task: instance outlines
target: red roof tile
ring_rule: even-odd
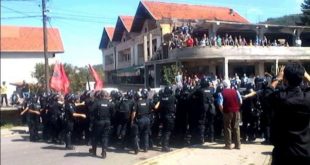
[[[44,52],[43,39],[43,31],[41,27],[29,27],[7,26],[1,26],[1,52]],[[56,28],[48,28],[48,52],[58,53],[62,53],[65,51],[64,50],[60,34],[58,29]]]
[[[134,16],[120,16],[120,18],[122,21],[128,33],[129,31],[130,33],[131,28],[134,18]]]
[[[164,18],[185,19],[202,19],[211,20],[226,21],[231,22],[250,23],[247,20],[234,11],[233,14],[230,14],[231,9],[229,8],[221,7],[217,7],[202,5],[177,4],[177,3],[156,2],[154,1],[141,1],[142,5],[143,4],[153,17],[154,19],[159,20],[163,19]]]
[[[114,34],[115,28],[113,27],[105,27],[105,30],[110,40],[111,42]]]

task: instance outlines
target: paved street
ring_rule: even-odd
[[[7,129],[1,129],[1,165],[19,165],[42,164],[46,165],[63,164],[96,164],[131,165],[135,164],[136,165],[160,165],[164,164],[171,165],[186,165],[190,164],[197,165],[202,165],[206,164],[215,165],[266,165],[270,164],[271,156],[272,146],[261,145],[257,142],[253,144],[242,144],[242,150],[222,150],[223,144],[211,143],[206,143],[202,146],[197,146],[175,150],[169,153],[161,153],[157,147],[155,151],[149,151],[147,154],[142,152],[135,156],[132,151],[122,151],[111,148],[108,153],[108,157],[104,160],[98,157],[92,157],[88,152],[89,146],[76,146],[76,150],[64,150],[64,145],[56,145],[39,142],[35,143],[29,142],[28,135],[24,132],[28,129],[24,127],[15,127],[11,130]],[[98,150],[96,154],[100,155],[100,150]]]
[[[29,142],[27,133],[25,134],[23,127],[19,127],[11,132],[7,130],[1,130],[1,165],[35,165],[39,164],[50,165],[66,165],[70,164],[74,165],[83,164],[90,164],[94,165],[99,164],[127,165],[131,165],[142,160],[147,159],[162,153],[158,151],[150,151],[147,153],[142,152],[135,156],[132,151],[121,151],[111,148],[105,160],[98,157],[92,157],[88,152],[89,146],[76,146],[76,150],[64,150],[64,145],[57,145],[40,142],[35,143]],[[96,155],[100,155],[101,152],[99,148]]]

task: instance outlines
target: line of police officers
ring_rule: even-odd
[[[148,99],[150,95],[149,91],[145,89],[135,92],[132,90],[128,91],[124,96],[119,92],[113,91],[109,94],[104,91],[85,91],[79,98],[73,94],[66,94],[62,102],[61,95],[55,94],[46,94],[36,95],[32,94],[23,104],[23,108],[21,114],[27,118],[30,136],[30,141],[35,141],[39,140],[39,132],[40,118],[42,123],[42,136],[43,140],[50,141],[54,143],[61,143],[64,139],[67,149],[73,149],[72,140],[76,142],[84,139],[86,143],[91,142],[90,154],[96,155],[97,151],[97,145],[101,144],[102,149],[101,156],[105,159],[109,140],[119,143],[121,148],[131,147],[137,155],[141,149],[145,152],[152,148],[155,143],[162,146],[162,151],[170,151],[170,141],[176,146],[182,146],[190,144],[203,144],[206,140],[213,142],[215,138],[222,136],[222,115],[218,109],[217,104],[217,96],[222,90],[221,84],[215,89],[209,80],[204,78],[200,80],[200,85],[195,87],[185,85],[180,89],[173,91],[172,87],[166,87],[158,93],[153,94],[152,99]],[[255,140],[258,131],[260,126],[268,127],[268,123],[261,124],[260,115],[260,111],[257,107],[259,101],[250,99],[243,108],[243,127],[245,140]],[[268,133],[264,133],[267,141],[268,139]],[[176,139],[171,141],[172,136]],[[249,87],[247,93],[252,89]]]

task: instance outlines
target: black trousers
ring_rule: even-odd
[[[99,121],[95,121],[93,128],[92,147],[93,151],[96,151],[98,142],[100,141],[102,146],[102,151],[105,151],[107,148],[108,147],[109,133],[111,125],[111,124],[110,120],[101,120]]]
[[[65,142],[66,148],[68,148],[72,147],[72,139],[71,141],[72,137],[72,134],[74,126],[74,122],[72,121],[67,121],[66,123],[65,130],[65,134],[66,134],[65,138]]]
[[[7,94],[1,94],[1,105],[3,105],[3,102],[5,98],[6,107],[7,106],[8,106]]]
[[[164,148],[168,148],[169,147],[169,143],[172,130],[173,131],[175,124],[175,118],[174,114],[170,114],[172,115],[165,115],[163,118],[163,128],[162,141],[162,145]]]
[[[37,141],[39,138],[39,133],[38,135],[39,127],[39,123],[40,125],[39,119],[30,119],[28,122],[29,131],[30,137],[30,141]]]
[[[133,131],[135,135],[134,138],[134,149],[139,149],[140,147],[140,139],[143,145],[143,149],[147,150],[149,147],[149,141],[150,123],[150,119],[147,117],[142,117],[138,119],[137,120],[134,126],[133,127],[134,130]]]

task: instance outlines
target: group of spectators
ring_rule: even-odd
[[[261,40],[257,35],[254,40],[246,38],[245,37],[240,35],[238,36],[233,36],[227,33],[223,36],[220,35],[210,36],[204,33],[202,36],[198,36],[194,35],[192,26],[188,25],[184,26],[184,24],[182,27],[174,28],[172,34],[171,42],[170,43],[170,49],[189,47],[205,47],[207,46],[212,47],[233,46],[235,47],[244,46],[289,46],[288,42],[284,39],[278,40],[276,39],[272,41],[265,36]]]

